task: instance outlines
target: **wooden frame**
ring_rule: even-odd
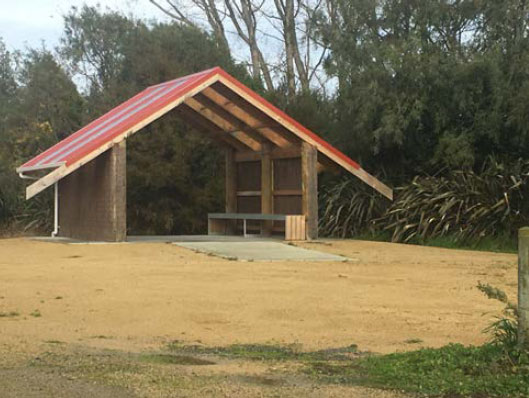
[[[174,108],[185,122],[200,132],[207,133],[226,149],[226,211],[230,213],[240,211],[239,207],[257,208],[259,203],[261,213],[272,214],[280,208],[289,209],[289,216],[303,217],[305,224],[302,233],[312,240],[318,237],[317,185],[319,172],[325,168],[344,169],[356,176],[388,198],[392,200],[392,190],[363,169],[355,162],[219,68],[209,70],[151,87],[104,115],[73,135],[72,141],[65,140],[17,169],[23,178],[24,174],[52,168],[53,170],[26,188],[26,199],[30,198],[81,167]],[[253,164],[251,178],[260,183],[246,187],[238,186],[238,169],[245,162],[259,162],[261,169],[258,176]],[[277,168],[292,166],[296,171],[277,175],[277,180],[283,178],[299,180],[300,186],[274,185],[274,172],[276,162],[283,164]],[[263,223],[262,233],[266,235],[274,231],[275,227],[270,219]],[[296,218],[292,223],[299,223],[302,218]],[[299,236],[297,226],[294,235]]]

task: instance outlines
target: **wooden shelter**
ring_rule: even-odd
[[[119,241],[126,239],[126,138],[168,112],[174,111],[191,127],[207,134],[226,149],[226,213],[211,216],[210,233],[221,233],[219,220],[224,220],[223,231],[235,232],[237,220],[249,221],[249,228],[259,228],[264,235],[276,230],[290,230],[295,238],[316,238],[318,221],[317,185],[318,171],[328,168],[342,168],[354,175],[391,200],[392,190],[364,170],[354,161],[291,118],[221,69],[217,67],[148,88],[19,167],[17,171],[21,177],[37,180],[26,188],[26,199],[31,198],[50,186],[55,186],[55,226],[53,235],[89,240]]]

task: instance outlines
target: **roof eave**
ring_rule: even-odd
[[[17,174],[18,173],[22,173],[36,171],[48,169],[56,168],[60,167],[66,163],[64,162],[59,162],[55,163],[52,163],[43,165],[27,166],[21,166],[16,169]]]

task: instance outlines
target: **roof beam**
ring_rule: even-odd
[[[292,138],[295,138],[291,133],[288,139],[283,135],[273,130],[270,126],[266,125],[263,128],[263,122],[249,113],[227,98],[209,87],[204,90],[200,94],[224,109],[236,118],[240,123],[244,123],[251,128],[266,137],[270,141],[279,147],[286,148],[296,141],[292,142]]]
[[[246,145],[230,134],[228,134],[204,117],[185,104],[182,104],[175,109],[181,119],[197,131],[206,132],[214,139],[222,142],[240,151],[245,151],[252,148]]]
[[[261,143],[248,135],[246,131],[238,131],[232,124],[228,122],[217,114],[209,109],[204,107],[202,104],[193,98],[188,98],[185,102],[189,107],[216,125],[220,128],[225,131],[235,131],[230,134],[235,137],[253,150],[256,151],[261,151]]]
[[[252,117],[260,121],[264,125],[269,126],[275,133],[279,134],[291,143],[296,144],[300,144],[300,138],[275,120],[249,102],[243,97],[230,89],[220,82],[216,82],[209,87],[204,92],[215,92],[225,98],[237,107],[241,109]]]
[[[198,102],[205,108],[209,109],[223,119],[228,123],[233,126],[233,130],[242,131],[255,140],[261,143],[269,143],[273,145],[271,146],[276,146],[276,144],[265,136],[256,131],[233,115],[229,112],[222,106],[216,103],[201,93],[199,93],[192,98]]]
[[[290,147],[285,149],[281,148],[274,148],[270,153],[271,159],[275,160],[280,159],[301,158],[301,149],[298,147]],[[248,151],[240,152],[235,154],[235,162],[257,161],[261,160],[262,154]]]

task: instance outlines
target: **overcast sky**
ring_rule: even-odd
[[[93,5],[99,4],[103,7],[120,10],[133,14],[138,17],[147,18],[166,19],[164,15],[146,0],[17,0],[0,0],[0,34],[9,50],[22,49],[26,47],[38,47],[44,39],[48,48],[53,48],[57,43],[62,33],[63,23],[62,16],[73,6],[80,6],[84,4]]]

